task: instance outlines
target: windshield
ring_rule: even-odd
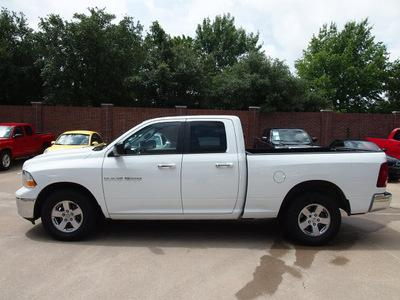
[[[13,127],[11,126],[0,126],[0,138],[10,138],[12,133]]]
[[[89,135],[83,134],[62,134],[57,140],[55,144],[56,145],[88,145],[89,143]]]
[[[304,131],[299,129],[275,129],[271,131],[272,144],[289,144],[293,145],[302,144],[309,144],[311,143],[311,139],[308,134]]]
[[[352,140],[354,141],[345,141],[344,143],[344,147],[347,148],[356,149],[373,151],[377,151],[381,150],[375,143],[367,141],[358,141]]]

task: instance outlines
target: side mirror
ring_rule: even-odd
[[[114,157],[118,157],[124,154],[125,154],[124,151],[124,144],[122,143],[118,143],[114,145],[113,152]]]
[[[92,146],[98,146],[98,142],[97,141],[93,141],[95,142],[92,142]]]
[[[319,140],[315,137],[313,137],[312,140],[313,143],[315,143]]]
[[[261,136],[261,141],[264,142],[268,142],[268,137],[267,136],[263,136],[262,138]]]
[[[13,134],[15,135],[12,137],[17,138],[23,137],[23,135],[19,133],[15,134]]]

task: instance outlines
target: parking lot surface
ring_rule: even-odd
[[[108,222],[100,226],[97,233],[89,239],[79,242],[61,242],[52,240],[45,232],[39,220],[34,225],[17,215],[14,193],[21,185],[21,169],[23,161],[17,161],[11,170],[0,173],[0,299],[245,299],[399,299],[400,290],[400,182],[391,182],[387,188],[394,196],[390,209],[360,216],[344,217],[340,232],[332,243],[323,247],[304,247],[292,244],[284,239],[278,223],[272,220],[262,221],[211,222],[164,221]]]

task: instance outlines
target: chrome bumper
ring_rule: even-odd
[[[383,193],[377,194],[375,194],[372,199],[370,207],[369,212],[372,212],[381,210],[385,209],[389,207],[392,199],[392,194],[387,192]]]
[[[32,221],[34,218],[34,208],[36,200],[36,199],[21,198],[17,197],[16,198],[17,207],[18,211],[18,214],[24,218]]]

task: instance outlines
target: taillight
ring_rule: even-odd
[[[388,178],[388,163],[386,162],[381,165],[379,174],[377,183],[377,187],[385,187],[387,186]]]

